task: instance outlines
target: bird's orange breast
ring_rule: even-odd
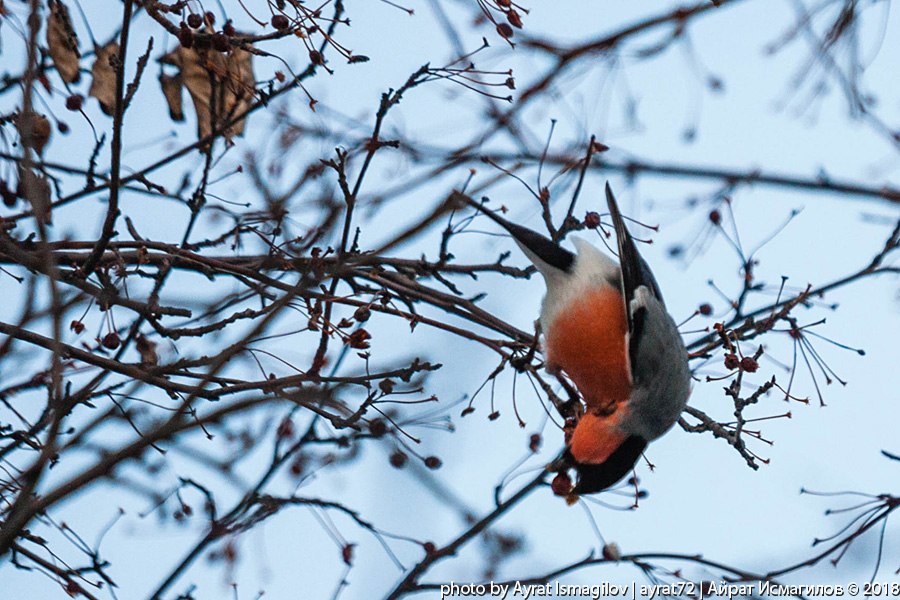
[[[614,413],[610,415],[595,415],[589,412],[585,413],[578,422],[568,443],[569,449],[574,460],[581,464],[603,464],[628,437],[620,428],[620,423],[628,411],[627,405],[618,405]]]
[[[623,298],[617,289],[611,286],[593,289],[568,305],[557,314],[545,333],[545,347],[547,359],[551,366],[561,368],[577,387],[590,411],[605,408],[627,400],[631,391],[631,379],[629,370],[626,339],[627,325]]]

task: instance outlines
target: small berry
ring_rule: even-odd
[[[205,23],[209,25],[209,26],[213,26],[214,25],[216,20],[215,17],[214,13],[207,11],[204,16]]]
[[[194,29],[201,27],[203,23],[203,19],[199,14],[195,13],[191,13],[187,18],[187,22],[188,26]]]
[[[731,370],[738,368],[741,364],[741,362],[738,358],[736,354],[730,353],[725,355],[724,360],[725,367]]]
[[[523,26],[521,18],[517,11],[510,9],[507,13],[507,19],[511,25],[517,28],[521,29]]]
[[[568,496],[572,490],[572,484],[571,479],[567,473],[558,473],[554,478],[551,484],[551,488],[555,496]]]
[[[69,127],[66,123],[62,121],[58,121],[57,123],[57,127],[58,131],[62,134],[67,134],[69,131]]]
[[[378,385],[380,390],[385,394],[390,394],[393,392],[395,385],[394,381],[390,379],[382,379]]]
[[[437,549],[435,544],[432,542],[426,542],[423,544],[423,548],[426,553],[427,554],[431,554],[435,553]]]
[[[287,29],[290,25],[288,18],[284,15],[279,14],[273,16],[271,20],[271,24],[275,29],[282,30]]]
[[[496,28],[499,35],[506,39],[513,37],[514,33],[513,28],[509,24],[505,23],[499,23]]]
[[[740,366],[742,370],[750,373],[754,373],[758,370],[759,366],[758,362],[754,358],[750,357],[745,357],[741,359]]]
[[[540,434],[535,433],[530,436],[529,441],[529,448],[531,452],[536,453],[539,449],[542,442],[542,438]]]
[[[73,111],[77,111],[81,109],[83,102],[83,96],[77,94],[73,94],[68,96],[66,100],[66,106],[67,110]]]
[[[71,597],[75,597],[83,592],[82,588],[77,582],[69,580],[65,586],[65,590]]]
[[[585,214],[584,225],[585,227],[591,229],[598,227],[600,224],[600,215],[596,212],[589,212]]]
[[[282,420],[277,429],[276,434],[278,438],[283,439],[288,439],[293,437],[294,433],[294,425],[291,419],[286,417],[286,418]]]
[[[370,433],[373,437],[378,438],[384,436],[387,432],[387,426],[384,420],[380,418],[376,418],[371,420],[368,425]]]
[[[604,559],[610,561],[617,561],[621,560],[621,551],[616,543],[612,542],[604,545],[602,550],[602,554]]]
[[[717,210],[712,210],[709,214],[709,220],[715,225],[719,225],[721,221],[721,213]]]
[[[367,306],[361,306],[356,309],[353,316],[356,321],[361,323],[366,321],[370,318],[371,314],[371,309]]]
[[[499,411],[494,411],[488,415],[489,420],[493,421],[499,418],[500,414]]]
[[[298,455],[296,459],[291,463],[290,468],[290,472],[292,476],[298,477],[303,474],[306,464],[306,460],[304,455]]]
[[[227,21],[223,27],[223,33],[228,36],[232,36],[236,35],[236,31],[231,21]]]
[[[389,458],[389,462],[392,467],[399,469],[404,467],[408,461],[408,455],[404,452],[400,450],[397,450],[391,454]]]
[[[106,349],[114,350],[119,347],[120,343],[120,338],[115,332],[111,332],[104,336],[101,343]]]
[[[311,62],[316,65],[320,65],[321,66],[325,64],[322,54],[318,51],[312,49],[309,53],[309,57]]]
[[[442,461],[438,457],[434,456],[430,456],[425,459],[424,463],[427,468],[434,470],[439,469],[442,465]]]
[[[704,303],[699,306],[699,310],[700,314],[704,316],[708,316],[712,314],[712,306],[708,303]]]

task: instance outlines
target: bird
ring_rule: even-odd
[[[584,404],[584,412],[566,438],[566,445],[560,457],[564,469],[575,468],[577,479],[562,495],[594,494],[610,487],[630,473],[650,442],[662,436],[677,422],[692,390],[688,354],[676,324],[668,312],[655,277],[640,253],[623,219],[608,181],[606,199],[617,240],[618,260],[612,258],[587,241],[573,236],[575,254],[539,233],[506,220],[482,204],[462,194],[457,195],[506,230],[543,277],[547,289],[539,311],[545,361],[549,373],[562,372],[574,383]]]

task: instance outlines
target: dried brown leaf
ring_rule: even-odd
[[[211,134],[214,128],[219,129],[236,116],[246,111],[253,103],[256,82],[253,70],[253,54],[239,48],[234,48],[226,55],[212,49],[179,48],[162,58],[161,62],[179,67],[182,83],[191,95],[198,121],[198,136],[202,139]],[[241,119],[223,131],[226,138],[243,135],[246,119]]]
[[[20,167],[18,171],[19,183],[22,194],[31,205],[33,214],[45,224],[52,224],[52,219],[51,210],[52,206],[51,199],[51,192],[49,184],[46,178],[43,174],[37,174],[30,169],[24,169]]]
[[[169,76],[163,73],[160,74],[159,79],[163,94],[167,103],[170,115],[173,121],[180,122],[184,121],[182,93],[183,83],[181,72],[173,76]]]
[[[49,121],[45,116],[33,112],[28,113],[20,113],[16,118],[16,125],[22,145],[31,148],[41,155],[49,139],[52,129]]]
[[[104,46],[95,49],[96,58],[91,70],[92,82],[89,91],[89,95],[98,99],[102,111],[108,116],[112,116],[115,108],[116,88],[116,73],[111,64],[110,59],[119,55],[119,43],[112,41]]]
[[[80,79],[80,53],[78,47],[78,42],[67,7],[59,0],[50,0],[49,4],[50,12],[47,31],[47,43],[50,56],[62,80],[69,84],[77,83]]]
[[[159,361],[157,352],[156,351],[157,344],[140,334],[136,339],[136,349],[138,350],[140,357],[140,364],[144,367],[152,367],[157,366]]]

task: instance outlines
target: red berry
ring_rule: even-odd
[[[551,484],[551,488],[555,496],[566,496],[570,494],[572,490],[572,484],[571,479],[568,474],[563,472],[556,475]]]
[[[529,443],[529,448],[531,452],[536,453],[540,447],[542,442],[542,438],[540,434],[535,433],[530,436]]]
[[[442,462],[437,456],[431,456],[426,458],[424,462],[426,467],[430,469],[435,470],[441,467]]]
[[[520,29],[523,27],[522,23],[521,18],[517,11],[510,9],[507,13],[507,19],[511,25],[515,27]]]
[[[306,459],[304,455],[298,455],[295,459],[290,466],[290,472],[292,476],[298,477],[303,474],[306,464]]]
[[[496,28],[499,35],[506,39],[513,37],[514,33],[513,28],[509,24],[505,23],[499,23]]]
[[[216,20],[215,17],[214,13],[207,11],[204,16],[204,19],[206,23],[210,26],[214,25]]]
[[[67,110],[73,111],[77,111],[81,109],[83,102],[83,96],[77,94],[73,94],[68,96],[66,100],[66,106]]]
[[[717,210],[712,210],[709,214],[709,220],[715,225],[719,225],[721,221],[721,213]]]
[[[275,29],[282,30],[287,29],[290,25],[288,18],[284,15],[279,14],[273,16],[271,20],[271,24]]]
[[[387,426],[384,420],[380,418],[376,418],[372,420],[368,424],[370,433],[373,437],[378,438],[384,436],[387,432]]]
[[[758,362],[754,358],[750,357],[745,357],[741,360],[740,365],[742,370],[751,373],[753,373],[757,371],[759,367]]]
[[[111,332],[104,336],[101,343],[106,349],[114,350],[119,347],[120,343],[120,338],[115,332]]]
[[[736,354],[730,353],[725,355],[724,360],[725,367],[731,370],[735,369],[739,367],[741,363]]]
[[[236,31],[231,21],[227,21],[223,27],[223,33],[228,36],[232,36],[236,35]]]
[[[598,227],[600,224],[600,215],[596,212],[588,212],[585,216],[584,223],[584,227],[592,229]]]
[[[437,550],[436,545],[432,542],[426,542],[423,544],[423,548],[427,554],[432,554]]]
[[[316,65],[324,65],[325,63],[323,57],[321,53],[315,50],[311,50],[309,53],[309,57],[311,62]]]
[[[621,552],[617,544],[613,543],[608,543],[603,546],[602,553],[604,559],[610,561],[617,561],[621,560]]]
[[[288,439],[293,437],[294,431],[294,426],[293,421],[289,418],[285,418],[278,426],[276,434],[278,438],[283,439]]]
[[[408,455],[404,452],[400,450],[397,450],[391,454],[389,458],[390,465],[395,468],[399,469],[404,467],[408,461]]]
[[[198,13],[193,13],[188,16],[187,21],[188,26],[194,29],[200,28],[203,23],[203,19]]]
[[[708,316],[712,314],[712,306],[708,303],[704,303],[699,306],[699,310],[700,314],[704,316]]]

